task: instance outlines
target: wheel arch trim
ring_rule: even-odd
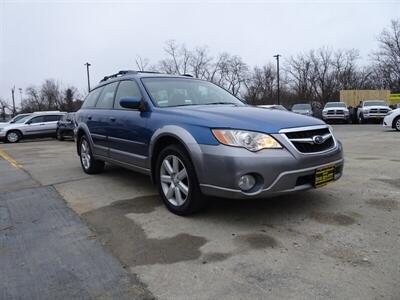
[[[153,154],[158,141],[164,137],[170,137],[175,139],[179,141],[185,148],[188,154],[190,159],[194,166],[196,175],[199,180],[203,173],[201,168],[203,159],[202,158],[202,152],[200,146],[190,132],[183,128],[179,126],[173,125],[167,125],[155,131],[150,141],[149,146],[149,157],[148,161],[152,179],[154,182],[154,176],[153,172],[154,166],[154,159]]]

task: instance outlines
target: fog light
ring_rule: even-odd
[[[251,189],[255,186],[256,182],[255,177],[251,175],[248,174],[246,175],[241,176],[238,182],[238,185],[241,190],[246,191],[247,191]]]

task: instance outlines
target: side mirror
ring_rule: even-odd
[[[25,123],[25,124],[29,125],[33,122],[30,120]]]
[[[141,99],[138,97],[124,97],[119,99],[119,104],[120,102],[121,107],[129,109],[139,109],[141,105]]]

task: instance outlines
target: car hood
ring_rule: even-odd
[[[0,122],[0,128],[3,128],[11,124],[8,122]]]
[[[324,125],[324,122],[315,118],[301,115],[290,112],[272,109],[260,108],[249,106],[211,105],[200,106],[172,107],[160,109],[160,112],[171,113],[184,117],[189,117],[186,121],[188,123],[215,128],[227,128],[249,130],[271,133],[278,133],[280,129],[288,128],[309,126],[318,125]]]
[[[27,125],[23,123],[14,123],[10,124],[6,124],[6,126],[2,127],[1,126],[0,124],[0,128],[3,128],[5,130],[7,130],[19,128]]]

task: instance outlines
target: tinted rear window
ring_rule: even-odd
[[[63,116],[61,115],[48,115],[44,116],[45,123],[46,122],[52,122],[60,120],[60,118]]]

